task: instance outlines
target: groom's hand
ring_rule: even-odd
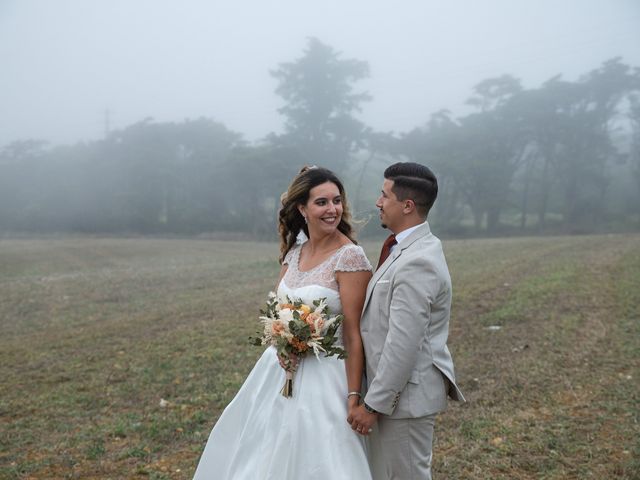
[[[362,404],[353,409],[347,419],[348,422],[353,430],[360,434],[365,436],[370,434],[373,426],[377,420],[378,416],[378,413],[371,413],[365,409],[364,405]]]

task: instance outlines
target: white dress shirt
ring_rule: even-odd
[[[390,249],[392,253],[398,244],[402,242],[401,241],[408,237],[411,233],[422,225],[427,222],[424,222],[424,223],[416,225],[407,229],[406,229],[395,235],[396,241],[397,243],[393,245]]]

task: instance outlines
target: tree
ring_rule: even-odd
[[[630,100],[629,117],[631,121],[632,133],[632,137],[629,154],[633,175],[640,193],[640,95],[631,95]],[[640,204],[636,204],[637,213],[640,214]],[[640,77],[640,69],[639,68],[636,73]]]
[[[477,107],[479,111],[460,120],[463,143],[466,147],[467,167],[460,172],[464,179],[462,183],[468,204],[473,213],[476,230],[480,228],[482,218],[486,215],[487,231],[494,232],[498,229],[501,211],[507,204],[513,177],[525,152],[527,141],[522,134],[520,111],[513,107],[513,101],[522,91],[520,81],[508,75],[482,81],[474,89],[474,95],[466,102]]]
[[[638,78],[631,73],[630,67],[621,63],[620,58],[614,58],[603,63],[601,67],[590,72],[566,89],[562,98],[557,98],[556,109],[564,118],[562,129],[562,136],[555,150],[556,158],[554,174],[558,180],[563,194],[562,214],[565,222],[574,225],[581,223],[585,224],[601,220],[610,178],[609,170],[614,166],[618,153],[612,139],[612,131],[622,100],[639,87]]]
[[[101,157],[117,165],[121,178],[113,200],[126,229],[145,232],[191,232],[209,229],[224,217],[224,210],[218,207],[224,204],[224,197],[221,191],[214,188],[220,166],[226,162],[231,150],[242,143],[241,136],[213,120],[203,118],[179,123],[156,123],[148,119],[112,134],[101,146]]]
[[[5,146],[0,152],[0,231],[21,231],[26,230],[27,219],[42,219],[42,214],[45,203],[43,199],[43,189],[47,184],[41,173],[42,159],[48,154],[48,146],[46,142],[38,140],[24,140],[13,142]]]
[[[453,120],[448,110],[441,110],[431,115],[430,119],[424,127],[414,129],[400,139],[400,151],[411,161],[423,164],[431,168],[437,176],[439,188],[438,197],[433,210],[430,214],[430,220],[437,224],[443,229],[451,231],[456,229],[464,215],[464,203],[461,199],[463,171],[463,153],[461,148],[461,129],[460,124]]]
[[[340,58],[340,53],[316,39],[311,38],[302,57],[293,62],[282,63],[270,74],[279,81],[276,93],[284,99],[285,105],[278,111],[286,117],[285,129],[286,133],[281,137],[271,136],[271,142],[296,147],[303,161],[310,164],[318,164],[341,172],[351,152],[362,144],[366,127],[352,115],[360,110],[362,103],[372,98],[366,93],[355,93],[353,84],[369,75],[368,63],[358,60]]]
[[[505,105],[509,100],[522,91],[522,87],[520,81],[512,76],[506,74],[499,77],[486,79],[475,85],[473,89],[474,95],[468,99],[466,103],[476,107],[480,112],[484,112],[497,109]]]
[[[634,79],[627,66],[620,63],[619,59],[612,59],[575,82],[563,81],[560,76],[553,77],[537,89],[520,92],[509,101],[509,107],[518,112],[523,138],[526,145],[522,162],[516,178],[521,191],[521,226],[526,225],[526,214],[532,203],[537,211],[539,228],[544,228],[550,210],[561,214],[564,223],[581,229],[598,219],[602,220],[611,172],[620,156],[612,141],[612,132],[619,114],[619,106],[634,87]]]
[[[297,161],[297,152],[293,149],[265,145],[254,147],[244,146],[236,148],[230,153],[228,161],[218,169],[216,181],[213,187],[222,194],[224,200],[219,204],[220,210],[225,211],[225,216],[218,225],[220,229],[228,231],[239,231],[249,233],[256,238],[275,238],[277,230],[277,213],[280,207],[280,196],[287,188],[295,173],[292,169],[293,164],[302,167]]]

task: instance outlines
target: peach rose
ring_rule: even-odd
[[[317,320],[322,317],[321,316],[321,315],[315,312],[308,314],[304,319],[307,324],[314,329],[315,327],[316,320]]]
[[[285,329],[283,324],[279,322],[273,322],[271,326],[272,334],[275,335],[279,335],[283,333]]]

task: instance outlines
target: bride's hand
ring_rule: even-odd
[[[280,366],[286,371],[296,371],[299,361],[299,357],[294,354],[290,354],[288,357],[279,355],[277,355]]]

